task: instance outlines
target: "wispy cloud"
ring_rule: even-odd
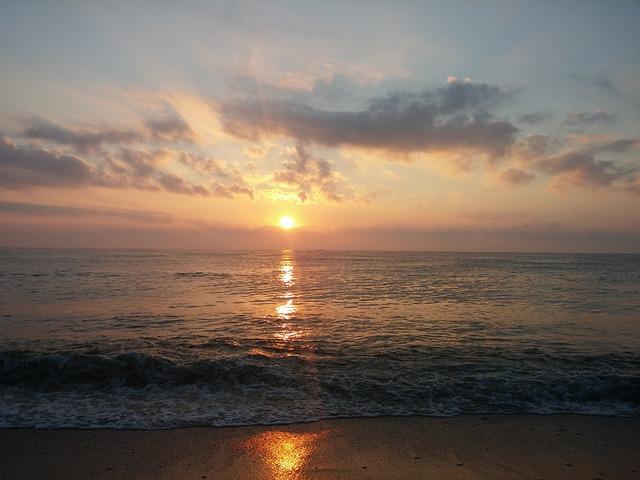
[[[499,179],[503,182],[512,185],[522,185],[530,182],[535,179],[535,175],[518,169],[511,168],[504,171],[499,174]]]
[[[616,114],[607,112],[603,110],[596,110],[592,113],[582,111],[572,112],[567,114],[564,123],[571,126],[580,127],[587,127],[597,125],[609,125],[615,123],[618,118]]]
[[[613,95],[621,95],[619,90],[610,79],[604,76],[596,76],[573,73],[571,73],[570,76],[579,83],[589,85],[594,87],[599,90],[607,93]]]
[[[107,127],[97,128],[83,128],[71,129],[41,118],[30,119],[27,126],[21,134],[26,138],[51,142],[59,145],[70,146],[80,153],[99,152],[105,143],[118,146],[147,141],[186,142],[194,142],[196,137],[192,129],[181,118],[171,117],[145,121],[145,128],[135,129],[127,129]]]
[[[21,215],[45,216],[49,217],[56,216],[72,217],[76,218],[95,217],[112,217],[136,221],[136,222],[156,224],[159,223],[168,223],[173,219],[172,215],[162,212],[146,211],[123,209],[99,208],[92,208],[65,206],[46,204],[12,202],[0,201],[0,212]]]
[[[532,125],[536,125],[544,122],[549,119],[553,116],[550,112],[544,111],[539,111],[533,112],[523,114],[518,117],[519,122]]]

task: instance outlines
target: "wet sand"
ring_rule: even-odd
[[[640,479],[640,418],[618,418],[566,415],[545,416],[525,415],[477,415],[448,418],[417,417],[334,420],[274,427],[189,428],[157,431],[0,429],[0,479],[18,479],[255,479],[506,479]]]

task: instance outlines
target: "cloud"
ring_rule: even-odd
[[[402,154],[457,149],[474,150],[494,157],[502,155],[513,142],[518,129],[507,121],[496,119],[486,111],[512,94],[494,86],[453,81],[446,86],[434,91],[410,92],[399,92],[369,100],[368,107],[362,110],[344,111],[323,110],[291,101],[255,98],[235,101],[219,105],[219,112],[224,129],[230,134],[243,139],[257,140],[266,135],[275,134],[287,136],[301,143],[315,143],[333,147],[342,145],[381,150]]]
[[[226,185],[217,182],[213,182],[208,186],[199,185],[188,181],[172,173],[160,172],[158,176],[158,183],[162,186],[164,190],[174,193],[192,195],[211,196],[227,198],[231,198],[236,194],[245,194],[253,199],[253,191],[248,187],[236,184]]]
[[[273,173],[273,181],[277,183],[292,187],[296,192],[298,199],[303,202],[312,197],[315,191],[319,191],[324,198],[334,201],[341,201],[344,196],[338,193],[337,188],[340,178],[333,170],[331,165],[327,160],[312,156],[308,150],[302,145],[298,144],[294,148],[289,158],[282,163],[282,169]]]
[[[517,169],[510,168],[503,172],[499,175],[499,179],[505,183],[512,185],[520,185],[528,183],[535,179],[534,175],[530,173]]]
[[[519,140],[514,146],[512,150],[512,153],[521,158],[527,159],[541,157],[557,150],[562,144],[555,138],[549,135],[531,134]]]
[[[104,163],[105,167],[100,182],[106,186],[121,187],[125,186],[150,190],[162,190],[179,194],[231,198],[237,194],[244,194],[253,199],[253,191],[245,183],[239,173],[235,170],[231,172],[225,170],[216,162],[202,155],[194,155],[187,152],[177,152],[161,149],[149,151],[124,149],[116,156],[107,156]],[[174,173],[162,168],[166,164],[175,159],[205,177],[205,183],[199,184],[181,177]]]
[[[560,155],[553,156],[540,160],[536,163],[536,167],[544,172],[557,177],[561,180],[577,185],[593,187],[606,187],[621,179],[630,178],[638,171],[638,166],[630,166],[620,165],[610,160],[597,160],[593,153],[586,151],[576,151]]]
[[[603,76],[593,77],[595,76],[584,75],[573,73],[569,74],[573,79],[578,81],[580,83],[587,84],[597,88],[598,89],[612,95],[618,95],[621,93],[611,80]]]
[[[147,120],[144,129],[120,129],[107,127],[90,129],[84,128],[70,129],[44,119],[37,118],[29,120],[29,124],[22,133],[25,138],[52,142],[61,145],[70,146],[80,153],[94,153],[100,151],[104,144],[108,144],[120,146],[135,143],[150,141],[177,142],[181,141],[191,143],[196,139],[195,133],[183,119],[176,117]]]
[[[75,187],[85,185],[92,182],[94,173],[93,169],[89,164],[78,157],[38,148],[16,146],[11,140],[5,137],[0,137],[0,187],[15,189],[27,186],[60,187]]]
[[[614,113],[609,113],[603,110],[597,110],[593,113],[590,113],[582,111],[567,113],[564,123],[571,126],[580,127],[587,127],[597,125],[609,125],[617,121],[617,115]]]
[[[518,118],[519,122],[533,125],[542,123],[552,117],[551,113],[543,111],[536,112],[532,112],[520,115]]]
[[[131,220],[142,223],[167,223],[171,221],[173,217],[169,214],[160,212],[131,210],[125,209],[92,208],[61,206],[55,205],[13,202],[0,201],[0,212],[21,215],[48,216],[97,217],[113,217]]]
[[[599,88],[613,95],[618,95],[621,93],[610,80],[606,78],[598,78],[594,80],[594,84]]]
[[[225,165],[221,162],[200,154],[195,154],[183,151],[179,154],[178,158],[179,162],[196,172],[202,175],[206,175],[229,179],[240,179],[240,174],[236,168],[228,165]]]
[[[530,135],[517,142],[512,150],[513,159],[528,170],[534,170],[550,177],[557,186],[573,185],[594,188],[602,188],[606,187],[621,188],[628,191],[635,191],[633,186],[639,182],[640,160],[631,158],[621,160],[613,158],[617,155],[626,154],[640,147],[640,142],[632,139],[621,139],[596,142],[577,147],[547,135]],[[511,184],[525,183],[533,179],[525,175],[533,175],[515,168],[499,174],[499,179]]]
[[[32,146],[18,146],[6,137],[0,137],[0,188],[19,189],[34,187],[60,188],[97,186],[111,188],[131,188],[156,191],[162,190],[174,193],[229,198],[237,194],[243,194],[252,198],[254,194],[239,175],[220,178],[210,175],[204,183],[199,184],[178,176],[163,167],[173,159],[173,151],[158,149],[152,151],[123,149],[116,155],[104,154],[97,160],[89,162],[75,156]]]
[[[145,178],[152,176],[158,169],[161,164],[167,160],[170,155],[169,151],[161,149],[158,149],[150,151],[140,150],[122,149],[117,158],[127,166],[135,176]]]
[[[178,161],[195,172],[206,178],[215,178],[226,182],[226,184],[217,181],[211,184],[210,189],[216,196],[230,198],[237,194],[244,194],[253,199],[253,190],[249,187],[237,168],[225,163],[210,158],[205,155],[182,151],[178,156]]]
[[[187,142],[194,142],[196,138],[195,132],[191,128],[182,118],[174,117],[169,117],[171,118],[149,120],[145,123],[150,133],[152,139],[157,140],[171,142],[176,142],[180,141]]]
[[[160,172],[158,174],[158,183],[167,191],[175,193],[193,195],[207,195],[208,192],[206,188],[200,185],[195,185],[172,173]]]
[[[50,141],[62,145],[68,145],[74,147],[77,151],[82,153],[99,151],[103,143],[118,144],[126,144],[142,140],[142,135],[137,131],[107,128],[98,130],[92,130],[84,129],[72,130],[53,123],[43,119],[33,119],[31,125],[24,130],[23,134],[26,138]]]
[[[634,148],[640,148],[640,143],[638,140],[628,139],[621,139],[617,140],[613,140],[588,147],[587,151],[593,154],[602,153],[624,153],[628,152]]]

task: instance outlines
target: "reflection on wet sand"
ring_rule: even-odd
[[[296,480],[305,478],[304,473],[305,467],[310,456],[314,451],[316,442],[324,433],[297,433],[278,431],[271,431],[258,434],[248,439],[245,446],[249,454],[255,457],[259,461],[264,463],[265,469],[268,472],[266,478],[276,480]]]

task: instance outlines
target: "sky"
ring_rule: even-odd
[[[0,1],[0,246],[237,249],[272,248],[640,253],[640,1],[499,1],[385,2],[366,1],[146,2]],[[286,231],[278,226],[283,215],[293,217],[296,227]]]

